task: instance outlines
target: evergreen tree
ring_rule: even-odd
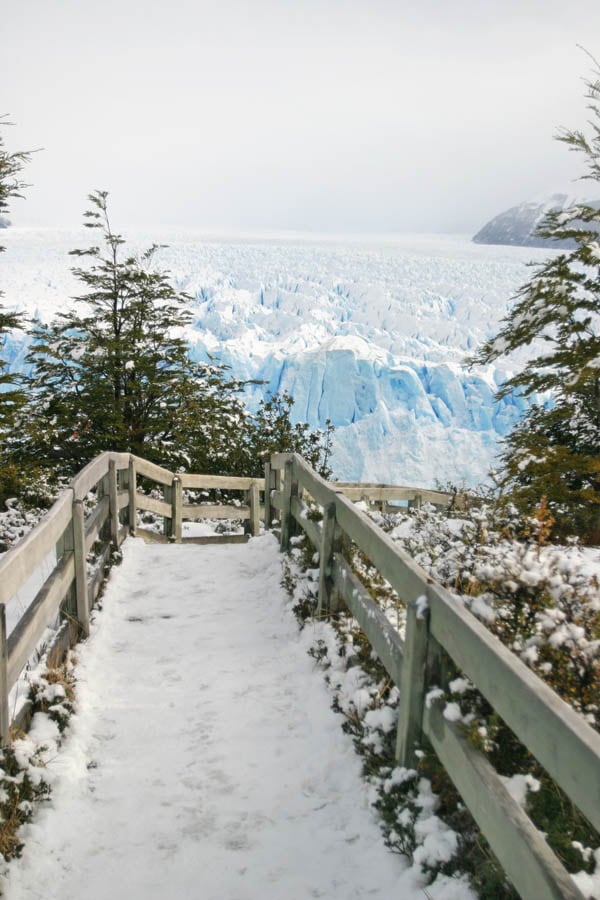
[[[99,452],[109,449],[128,451],[172,467],[205,469],[245,415],[237,395],[243,385],[226,377],[224,368],[216,364],[196,364],[190,359],[183,331],[190,322],[189,298],[173,289],[165,274],[153,270],[156,244],[139,257],[123,254],[124,239],[112,231],[107,208],[107,193],[98,191],[89,196],[91,207],[85,214],[86,226],[101,231],[102,242],[85,250],[72,251],[76,257],[91,259],[91,266],[72,270],[85,287],[73,310],[59,315],[49,326],[37,325],[29,360],[33,364],[32,397],[24,420],[25,430],[22,452],[36,457],[60,472],[74,472]]]
[[[331,427],[324,433],[311,431],[306,423],[291,424],[292,399],[286,394],[264,401],[255,415],[248,413],[241,396],[245,383],[229,377],[226,367],[215,361],[192,362],[184,334],[191,321],[190,298],[174,290],[166,275],[153,269],[156,245],[139,257],[124,254],[124,239],[112,230],[108,213],[106,192],[96,192],[89,197],[91,207],[85,215],[87,227],[101,231],[102,241],[85,250],[72,251],[76,257],[91,260],[91,265],[72,270],[85,288],[72,311],[62,313],[49,325],[38,324],[33,331],[33,343],[28,357],[33,367],[30,401],[21,418],[18,457],[49,467],[56,474],[72,474],[104,449],[127,451],[169,467],[213,474],[262,475],[262,463],[273,450],[302,452],[311,464],[326,468],[330,452]]]
[[[329,466],[331,455],[334,426],[327,419],[325,431],[312,430],[306,422],[292,423],[291,418],[293,399],[286,391],[281,394],[271,395],[261,401],[257,413],[249,419],[248,424],[248,472],[252,471],[256,474],[262,474],[257,470],[274,452],[294,452],[300,454],[322,477],[329,478],[332,474]]]
[[[531,512],[545,495],[561,533],[575,532],[590,541],[600,541],[600,208],[589,205],[578,205],[566,210],[549,212],[538,230],[539,235],[556,240],[568,240],[572,249],[555,256],[537,268],[533,278],[522,287],[497,336],[484,344],[474,361],[487,364],[507,353],[533,344],[535,355],[519,373],[508,379],[499,393],[500,398],[518,388],[533,399],[533,406],[507,439],[503,456],[505,489],[521,508]],[[592,80],[586,82],[591,117],[589,138],[581,131],[563,130],[557,138],[584,156],[587,170],[583,178],[600,186],[600,69],[595,68]],[[545,409],[534,395],[549,391],[553,402]]]
[[[17,468],[8,462],[6,445],[10,438],[16,414],[26,400],[21,385],[21,381],[10,374],[7,370],[6,361],[0,356],[0,505],[8,495],[16,491],[18,479]],[[9,200],[20,196],[20,192],[24,185],[19,178],[19,174],[29,158],[29,154],[25,152],[10,153],[5,149],[2,134],[0,134],[0,215],[9,210]],[[0,355],[5,343],[6,334],[10,329],[22,327],[22,320],[17,314],[7,311],[0,302]],[[0,244],[0,253],[6,248]],[[0,289],[0,300],[4,295]]]

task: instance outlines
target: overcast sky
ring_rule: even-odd
[[[600,57],[600,0],[264,0],[20,0],[5,5],[0,60],[1,107],[15,125],[2,131],[8,150],[43,148],[26,168],[27,200],[12,204],[14,224],[79,225],[88,192],[108,189],[117,223],[350,232],[431,231],[473,231],[501,209],[568,184],[580,171],[578,157],[552,138],[560,126],[583,127],[586,115],[582,78],[591,76],[591,64],[577,43]]]

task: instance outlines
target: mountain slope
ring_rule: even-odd
[[[535,231],[547,213],[552,210],[562,210],[578,204],[587,204],[600,207],[600,201],[579,201],[564,193],[556,193],[542,201],[524,202],[501,213],[484,225],[473,238],[474,242],[480,244],[492,244],[542,248],[549,247],[556,249],[568,249],[575,245],[570,241],[551,241],[536,235]]]

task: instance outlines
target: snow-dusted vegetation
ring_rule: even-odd
[[[364,508],[381,528],[479,619],[595,728],[599,731],[600,658],[600,551],[551,544],[548,511],[542,504],[535,519],[524,519],[513,509],[499,509],[482,503],[468,512],[449,514],[427,507],[383,513]],[[297,614],[311,637],[310,652],[321,665],[332,690],[332,706],[343,715],[343,728],[353,735],[381,817],[384,836],[390,848],[409,855],[435,885],[449,875],[466,874],[479,896],[491,899],[517,897],[439,761],[425,742],[421,747],[415,770],[399,769],[395,762],[395,729],[399,694],[353,618],[343,611],[328,621],[315,619],[317,575],[313,548],[302,538],[296,538],[292,550],[288,582]],[[595,897],[600,885],[600,837],[466,677],[447,658],[442,685],[431,685],[425,702],[442,704],[444,718],[460,724],[472,745],[484,753],[549,842],[586,897]],[[394,627],[404,634],[406,606],[363,555],[350,548],[348,556],[371,594]]]

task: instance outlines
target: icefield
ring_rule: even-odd
[[[285,236],[214,236],[190,229],[120,229],[130,250],[141,250],[154,242],[167,245],[157,255],[157,266],[169,271],[174,284],[190,296],[194,320],[186,335],[196,359],[214,356],[231,367],[232,375],[265,382],[248,390],[251,407],[269,392],[287,390],[295,399],[294,418],[322,427],[329,418],[335,426],[333,473],[341,479],[391,482],[431,487],[449,482],[472,486],[485,480],[494,463],[501,439],[523,413],[524,401],[513,396],[496,406],[493,395],[506,376],[524,362],[521,357],[481,369],[467,369],[464,359],[497,329],[520,285],[530,278],[529,261],[542,262],[551,250],[473,245],[467,237],[432,235],[368,238]],[[7,251],[0,258],[0,276],[5,306],[48,321],[82,290],[70,271],[69,250],[89,246],[94,235],[88,232],[11,227],[1,235]],[[2,351],[14,370],[23,370],[27,341],[21,333],[12,334]]]

